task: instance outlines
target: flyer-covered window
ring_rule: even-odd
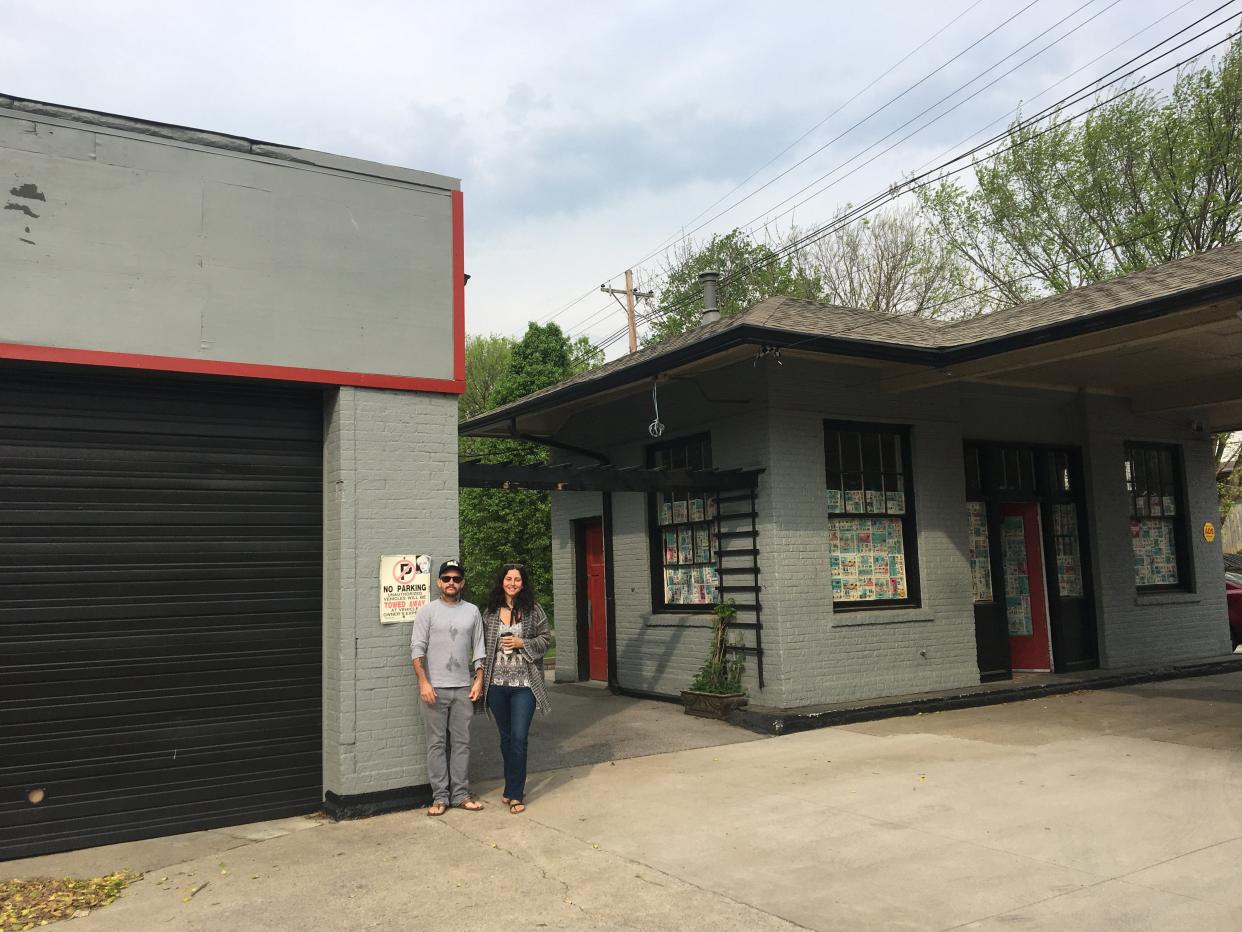
[[[914,546],[908,428],[829,422],[825,423],[826,503],[833,607],[910,605],[917,603],[915,579],[910,567]]]
[[[1137,588],[1178,588],[1181,584],[1181,565],[1184,536],[1184,521],[1179,504],[1182,492],[1180,475],[1174,447],[1167,445],[1128,443],[1126,447],[1125,479],[1130,505],[1130,534],[1136,583]]]
[[[653,497],[657,540],[655,551],[661,557],[657,585],[661,586],[662,608],[713,606],[720,602],[720,582],[717,554],[717,496],[712,491],[657,492]],[[665,469],[706,469],[711,467],[710,440],[704,436],[664,445],[652,451],[652,466]]]

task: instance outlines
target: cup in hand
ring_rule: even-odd
[[[498,636],[502,639],[507,636],[521,636],[521,626],[519,622],[518,624],[500,625],[498,632]],[[503,654],[507,656],[512,654],[513,649],[502,649]]]

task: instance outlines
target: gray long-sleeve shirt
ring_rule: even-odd
[[[467,687],[471,685],[473,669],[481,664],[485,657],[483,625],[478,608],[473,603],[461,602],[450,605],[438,599],[425,604],[416,614],[411,637],[411,658],[425,657],[424,668],[432,686],[438,688]]]

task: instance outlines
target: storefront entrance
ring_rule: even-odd
[[[968,442],[965,447],[969,548],[975,619],[977,657],[982,680],[1010,679],[1014,671],[1070,671],[1098,667],[1098,655],[1085,530],[1087,526],[1080,455],[1078,449]]]
[[[608,654],[607,621],[605,609],[605,569],[602,521],[594,520],[584,523],[580,529],[579,564],[578,568],[579,582],[578,589],[585,602],[578,614],[579,621],[578,643],[585,648],[585,663],[580,662],[580,677],[585,666],[588,680],[608,682]]]
[[[1016,598],[1006,597],[1011,670],[1016,671],[1049,672],[1052,668],[1051,646],[1043,568],[1044,564],[1040,531],[1039,506],[1033,503],[1007,503],[1002,506],[1002,561],[1006,592],[1015,594]]]

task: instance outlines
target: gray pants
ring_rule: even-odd
[[[428,747],[428,776],[434,801],[457,806],[469,797],[468,776],[470,725],[473,714],[473,706],[469,699],[470,687],[445,688],[436,687],[437,700],[433,706],[419,700],[426,728]],[[448,746],[446,754],[446,733],[448,737]]]

